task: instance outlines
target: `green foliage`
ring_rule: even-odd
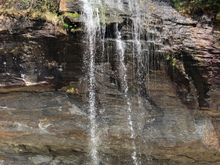
[[[21,4],[25,7],[23,8],[28,8],[30,4],[30,0],[21,0]]]
[[[220,11],[216,16],[216,19],[219,23],[220,21]]]
[[[184,1],[180,0],[171,0],[172,4],[176,9],[180,11],[183,7],[184,5]]]
[[[59,26],[60,27],[68,32],[72,32],[81,31],[82,29],[75,24],[70,21],[64,22],[65,18],[69,18],[69,20],[80,18],[80,14],[76,12],[70,13],[72,12],[66,12],[61,15],[58,11],[59,7],[59,4],[57,0],[0,0],[0,13],[6,13],[10,15],[25,16],[35,20],[41,19]]]
[[[79,92],[78,88],[77,88],[72,84],[70,84],[70,85],[66,87],[65,91],[70,94],[79,94]]]
[[[34,9],[40,10],[44,12],[45,11],[53,12],[57,12],[58,10],[58,6],[59,8],[57,1],[58,0],[34,0],[35,2],[33,6],[33,10]]]
[[[73,13],[67,12],[63,14],[65,15],[63,16],[66,16],[72,18],[79,18],[80,16],[80,14],[76,12]]]
[[[35,10],[43,12],[47,11],[52,12],[56,12],[58,9],[59,5],[57,1],[58,0],[2,0],[1,2],[0,0],[0,5],[1,5],[6,9],[13,8],[19,10]]]
[[[177,60],[173,55],[169,54],[165,54],[165,60],[173,67],[177,67]]]
[[[64,29],[68,29],[71,28],[69,24],[65,23],[63,25]]]
[[[79,31],[83,30],[79,27],[72,25],[66,24],[68,23],[63,23],[63,28],[68,31],[73,33]]]
[[[172,5],[178,10],[183,13],[198,16],[200,16],[204,14],[211,16],[216,17],[220,11],[220,1],[218,0],[171,0]]]
[[[74,12],[67,12],[63,13],[63,27],[66,31],[74,33],[74,32],[82,30],[81,28],[77,26],[78,25],[74,23],[74,20],[80,18],[81,15],[78,13],[76,12],[72,13]]]

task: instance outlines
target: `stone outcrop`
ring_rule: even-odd
[[[25,15],[17,14],[19,15],[9,15],[5,14],[0,16],[1,23],[0,27],[1,27],[0,37],[2,41],[0,45],[0,62],[1,66],[0,71],[0,82],[1,90],[6,91],[2,88],[10,87],[9,88],[21,86],[28,86],[49,84],[53,84],[62,87],[62,82],[69,81],[76,81],[81,76],[82,60],[81,54],[83,54],[82,46],[76,41],[79,37],[77,39],[68,36],[65,31],[58,26],[57,27],[53,24],[44,20],[39,19],[30,19]],[[69,64],[65,64],[67,60]]]
[[[177,14],[173,14],[173,19],[169,14],[169,18],[163,18],[164,26],[164,36],[167,40],[167,44],[164,48],[165,52],[167,53],[167,57],[170,56],[171,62],[176,70],[178,70],[177,73],[181,72],[186,75],[186,79],[188,79],[188,84],[192,83],[195,89],[198,96],[198,101],[200,108],[205,109],[217,110],[219,102],[212,102],[216,97],[219,98],[219,72],[220,74],[219,65],[220,63],[219,58],[220,50],[219,43],[219,39],[220,35],[218,30],[211,27],[206,24],[197,23],[187,19],[183,18]],[[176,82],[179,86],[187,84],[180,84],[185,81],[180,81],[180,83]],[[189,93],[193,90],[192,86],[191,88],[186,91]],[[168,12],[170,11],[166,10]]]

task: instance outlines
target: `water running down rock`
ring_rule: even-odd
[[[195,21],[182,16],[167,3],[154,0],[135,1],[131,0],[117,0],[113,1],[101,0],[60,0],[59,11],[52,11],[58,5],[57,1],[46,2],[43,9],[33,1],[31,11],[28,4],[18,1],[8,4],[9,1],[2,1],[4,11],[0,11],[0,58],[0,150],[0,164],[22,165],[39,164],[108,165],[122,165],[195,164],[219,164],[219,136],[219,85],[218,31],[208,25],[201,25]],[[14,5],[10,10],[6,7]]]

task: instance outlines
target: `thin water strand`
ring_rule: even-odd
[[[131,157],[132,157],[133,163],[134,165],[138,165],[137,152],[135,141],[135,133],[133,125],[132,116],[132,112],[131,103],[130,99],[128,95],[128,90],[127,73],[127,68],[125,64],[125,44],[122,40],[121,38],[121,34],[118,29],[118,23],[116,26],[116,32],[117,38],[116,42],[118,54],[119,54],[120,64],[119,74],[121,81],[126,101],[127,105],[128,117],[128,123],[131,135],[130,136],[131,140],[132,138],[132,149],[133,149]]]
[[[135,62],[135,68],[136,66],[135,72],[137,76],[138,92],[141,95],[146,95],[146,91],[144,81],[145,83],[145,68],[143,62],[144,58],[142,55],[142,50],[141,35],[143,24],[142,20],[141,5],[142,1],[141,0],[137,0],[133,1],[134,0],[128,0],[129,9],[132,14],[131,17],[133,21],[132,22],[132,29],[133,47],[133,59]],[[139,146],[140,147],[136,148],[138,155],[141,155],[141,147]],[[142,164],[141,158],[139,158],[138,161],[139,164]],[[141,133],[142,129],[142,128],[138,126],[138,129]],[[141,102],[139,101],[138,100],[139,107],[141,106]],[[147,63],[149,63],[149,61],[147,58]]]
[[[142,28],[141,22],[141,18],[140,1],[138,0],[136,1],[134,1],[132,5],[132,9],[131,9],[133,14],[132,19],[133,17],[133,41],[134,39],[133,52],[134,56],[137,60],[136,64],[137,66],[137,71],[138,83],[140,88],[143,80],[144,81],[142,78],[143,77],[142,74],[144,68],[143,64],[142,53],[141,36],[141,26]],[[141,89],[139,88],[139,92],[139,94]]]
[[[96,98],[95,85],[96,81],[95,76],[95,53],[96,37],[96,33],[99,28],[100,30],[99,22],[100,22],[98,14],[98,8],[94,8],[89,0],[82,0],[83,4],[84,20],[85,25],[87,34],[87,39],[89,51],[88,52],[89,57],[88,76],[89,82],[88,80],[89,86],[89,108],[90,116],[89,114],[90,124],[90,148],[89,146],[90,151],[90,155],[92,160],[92,164],[95,165],[99,165],[99,160],[97,148],[98,144],[97,130],[96,115]]]

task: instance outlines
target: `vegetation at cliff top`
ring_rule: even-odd
[[[80,14],[75,12],[74,13],[66,12],[62,14],[59,14],[59,3],[55,0],[4,0],[0,1],[0,14],[3,13],[8,14],[12,16],[19,16],[24,15],[22,16],[27,16],[32,19],[42,19],[57,25],[61,25],[65,30],[73,32],[80,30],[82,30],[80,28],[73,26],[75,25],[70,24],[64,20],[66,18],[75,19],[80,17]]]
[[[57,25],[63,25],[63,17],[58,14],[59,6],[59,5],[57,2],[57,0],[3,0],[1,1],[0,2],[0,14],[8,14],[11,16],[19,17],[22,16],[27,16],[31,19],[40,19],[45,20],[48,22],[50,22]]]
[[[172,5],[179,11],[183,13],[184,14],[193,15],[191,16],[198,17],[204,15],[206,15],[212,18],[214,22],[215,21],[216,21],[220,22],[220,1],[218,0],[171,0]]]
[[[58,5],[57,0],[4,0],[0,1],[0,6],[1,6],[5,9],[14,8],[14,9],[22,11],[27,10],[38,10],[40,12],[44,12],[48,11],[50,12],[54,12],[58,11]]]

